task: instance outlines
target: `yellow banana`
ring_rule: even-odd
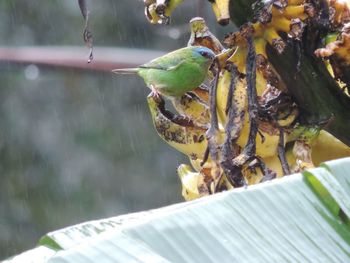
[[[155,24],[168,24],[170,21],[170,17],[174,9],[184,1],[185,0],[144,0],[145,8],[145,14],[150,23]]]
[[[261,38],[255,38],[254,42],[255,46],[256,55],[259,56],[264,56],[262,57],[267,58],[266,50],[266,46],[267,42],[264,38],[260,37]]]
[[[312,146],[312,158],[313,162],[316,166],[323,162],[330,160],[341,158],[348,157],[350,156],[350,147],[347,146],[339,140],[327,132],[323,130],[321,130],[319,135],[318,136],[314,141],[311,146]]]
[[[186,201],[188,201],[202,197],[210,194],[210,191],[204,180],[205,179],[203,175],[199,172],[192,172],[190,166],[182,164],[178,167],[177,172],[179,177],[181,181],[182,187],[182,195]]]
[[[245,70],[246,66],[245,64],[247,55],[247,51],[246,47],[242,46],[238,46],[235,50],[233,54],[227,60],[227,61],[232,63],[237,67],[238,71],[242,73],[246,73]]]
[[[188,201],[202,197],[210,194],[215,193],[215,189],[213,189],[213,178],[211,178],[210,171],[207,169],[203,169],[199,172],[193,172],[188,165],[181,164],[177,170],[178,175],[180,178],[182,186],[182,195],[186,201]],[[232,189],[232,187],[224,176],[221,181],[219,184],[220,191]]]
[[[207,129],[210,121],[209,110],[208,105],[203,101],[194,93],[191,92],[186,94],[181,97],[175,97],[171,99],[172,102],[174,107],[177,111],[177,112],[191,120],[195,126],[200,127]]]
[[[263,178],[263,174],[261,170],[261,169],[254,168],[247,166],[242,171],[247,181],[248,185],[250,185],[257,184],[261,182]],[[270,157],[262,159],[265,165],[272,171],[276,173],[277,177],[281,177],[283,176],[283,172],[282,168],[281,163],[277,155],[275,155]],[[292,151],[290,151],[286,153],[287,159],[289,164],[294,164],[295,160],[295,158],[291,152]]]
[[[192,160],[201,159],[204,154],[207,147],[207,142],[205,136],[205,129],[194,126],[193,122],[187,118],[184,118],[180,116],[175,116],[164,108],[164,103],[165,102],[154,96],[150,95],[147,98],[149,107],[151,112],[152,119],[157,132],[160,137],[164,140],[171,146],[181,152],[189,156]]]
[[[231,71],[224,70],[220,75],[217,90],[216,98],[217,102],[217,113],[220,126],[222,131],[223,131],[222,127],[224,127],[227,121],[227,110],[226,112],[228,94],[231,83]],[[236,81],[236,86],[235,93],[233,98],[237,98],[234,102],[237,108],[245,110],[246,104],[246,85],[245,81],[239,80]]]
[[[162,20],[156,12],[156,4],[154,3],[151,4],[145,7],[145,15],[148,20],[151,24],[155,24],[162,23]]]
[[[226,25],[229,23],[230,19],[229,8],[229,4],[230,0],[213,0],[212,3],[212,8],[215,15],[218,23],[221,25]]]
[[[273,17],[270,24],[269,23],[269,27],[273,27],[275,30],[284,32],[289,33],[289,32],[291,28],[291,20],[285,17],[281,17],[280,16],[276,17]]]
[[[203,165],[203,159],[193,159],[189,156],[188,155],[191,164],[195,171],[196,170],[198,172],[204,169],[211,170],[212,166],[212,163],[210,157],[208,157],[208,159]]]
[[[286,7],[282,9],[281,9],[274,7],[272,9],[272,15],[277,17],[278,16],[284,16],[289,19],[298,18],[303,20],[307,18],[308,16],[305,9],[306,9],[306,6],[303,4],[299,4],[301,5],[289,5]]]
[[[268,27],[265,32],[264,35],[264,37],[268,43],[272,46],[280,53],[282,53],[283,52],[286,45],[284,41],[279,35],[275,27]]]

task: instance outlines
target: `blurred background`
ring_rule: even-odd
[[[188,163],[187,159],[163,142],[154,130],[146,101],[149,92],[142,80],[134,76],[119,76],[103,71],[43,65],[35,63],[14,63],[0,58],[0,260],[35,246],[39,238],[47,232],[85,221],[102,218],[159,207],[182,201],[181,186],[175,169],[181,163]],[[189,38],[188,25],[190,18],[199,15],[205,17],[212,31],[221,39],[225,32],[216,23],[209,4],[202,0],[187,1],[175,11],[170,26],[156,26],[149,24],[144,15],[144,9],[142,0],[101,0],[87,2],[91,13],[90,25],[96,47],[122,47],[162,51],[166,52],[185,46]],[[72,45],[84,49],[83,60],[87,59],[88,51],[82,40],[83,20],[76,0],[51,1],[1,0],[0,5],[0,48],[41,47],[51,46],[66,47],[67,53]],[[100,59],[96,52],[95,61]]]

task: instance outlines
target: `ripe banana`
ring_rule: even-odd
[[[212,4],[212,8],[215,15],[218,23],[223,26],[229,24],[230,19],[229,8],[229,4],[230,0],[210,0],[211,4]]]
[[[350,147],[347,146],[339,140],[327,132],[323,130],[321,130],[319,135],[318,136],[313,142],[311,145],[312,151],[312,160],[313,162],[316,166],[323,162],[330,160],[347,157],[350,156]]]
[[[170,17],[174,9],[184,1],[185,0],[144,0],[145,8],[145,15],[149,22],[153,24],[169,24],[170,20]]]
[[[181,181],[182,187],[182,195],[186,201],[188,201],[209,195],[210,193],[209,189],[207,185],[204,180],[204,176],[199,172],[192,172],[190,166],[182,164],[178,167],[177,172],[179,177]]]
[[[160,97],[158,98],[152,95],[148,95],[147,99],[153,122],[156,130],[159,136],[164,140],[171,146],[177,150],[189,156],[191,160],[201,159],[207,147],[207,143],[205,137],[205,129],[195,126],[191,120],[185,117],[175,115],[165,109],[164,101]]]
[[[198,127],[202,127],[204,129],[208,128],[208,123],[210,122],[209,109],[207,104],[202,100],[196,94],[192,92],[189,92],[184,95],[180,97],[175,97],[171,99],[172,102],[174,107],[177,111],[180,114],[188,118],[192,121],[194,125]]]

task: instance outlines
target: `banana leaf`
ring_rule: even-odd
[[[154,210],[84,223],[47,234],[39,242],[38,247],[5,261],[10,262],[350,262],[350,171],[350,158],[323,163],[319,168],[246,188],[239,188],[190,202],[178,204]]]

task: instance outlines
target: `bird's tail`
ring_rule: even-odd
[[[113,69],[112,72],[118,74],[136,74],[138,72],[138,68],[124,68],[122,69]]]

